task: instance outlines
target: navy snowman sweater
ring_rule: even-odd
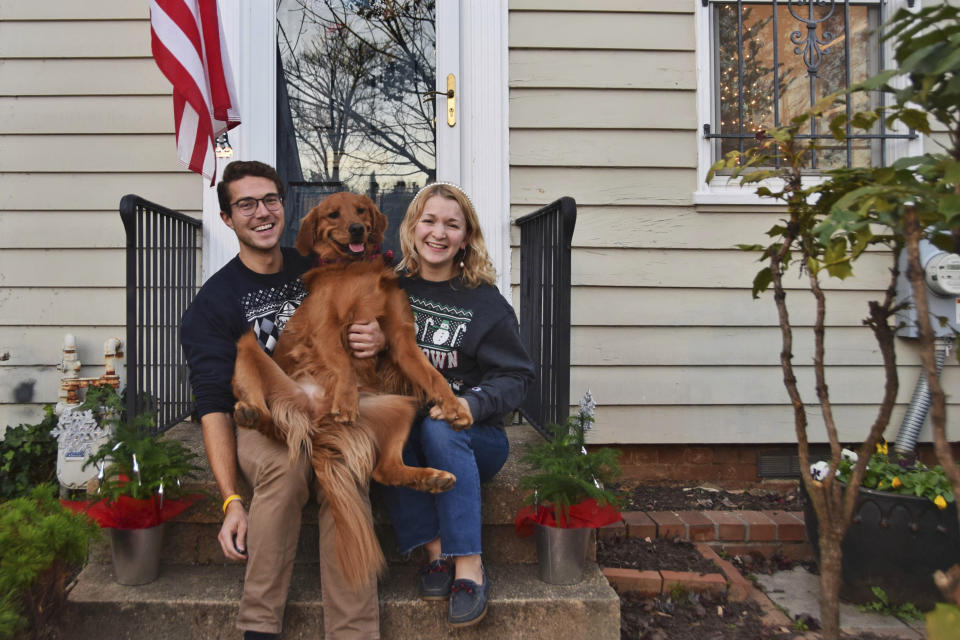
[[[501,424],[504,416],[519,406],[534,378],[534,367],[520,340],[518,325],[513,309],[494,286],[482,284],[475,288],[467,288],[459,278],[439,283],[400,275],[399,284],[407,294],[415,317],[418,344],[429,360],[449,382],[456,395],[464,397],[468,403],[476,424]]]

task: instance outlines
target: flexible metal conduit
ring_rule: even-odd
[[[932,401],[929,385],[925,375],[921,372],[912,397],[900,427],[895,444],[896,451],[901,454],[911,454],[915,449],[919,434],[924,423]],[[952,340],[946,339],[937,339],[935,349],[935,364],[938,377],[942,371],[946,357],[952,344]]]

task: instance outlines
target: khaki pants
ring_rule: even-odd
[[[248,558],[237,626],[244,630],[277,633],[281,631],[284,611],[298,543],[302,510],[310,496],[310,487],[316,482],[309,462],[304,455],[291,467],[286,447],[267,438],[255,430],[237,428],[238,461],[241,471],[254,490],[248,516],[247,548]],[[319,496],[319,550],[325,633],[326,640],[379,638],[379,609],[376,583],[360,592],[350,590],[338,570],[334,547],[334,523],[325,501]]]

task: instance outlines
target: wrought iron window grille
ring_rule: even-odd
[[[736,7],[737,31],[736,48],[737,86],[734,92],[736,129],[730,131],[707,122],[701,126],[704,138],[717,141],[736,141],[736,148],[743,153],[749,141],[762,139],[763,131],[745,131],[744,75],[747,68],[744,33],[744,7],[771,7],[772,35],[772,127],[783,125],[781,109],[781,69],[778,9],[785,6],[798,27],[789,34],[794,54],[801,57],[809,89],[808,98],[811,108],[823,95],[818,95],[818,83],[824,56],[834,54],[827,49],[842,42],[843,62],[843,88],[851,87],[850,29],[851,23],[850,6],[878,7],[880,25],[884,24],[887,1],[861,2],[854,0],[771,0],[767,2],[753,2],[741,0],[700,0],[703,7]],[[888,165],[887,141],[896,140],[914,140],[918,137],[914,130],[905,133],[888,130],[881,118],[878,122],[879,133],[855,133],[849,123],[855,111],[848,99],[845,106],[847,118],[845,143],[837,143],[821,121],[811,118],[810,133],[798,135],[799,139],[830,141],[844,148],[846,166],[853,166],[855,144],[875,140],[880,142],[877,150],[879,165]],[[719,18],[715,13],[710,19],[716,36],[712,49],[715,71],[720,67]],[[722,120],[721,94],[724,89],[715,85],[712,90],[716,123]],[[843,33],[835,33],[825,28],[825,22],[842,10]],[[883,43],[877,38],[876,54],[878,70],[886,69]],[[821,170],[818,150],[812,154],[811,174]],[[884,106],[886,96],[878,91],[879,106]],[[716,147],[716,157],[722,155],[722,144]],[[913,0],[908,0],[908,6],[914,6]]]

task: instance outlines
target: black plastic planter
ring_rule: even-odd
[[[863,603],[877,600],[870,588],[878,586],[884,590],[892,603],[899,604],[909,602],[926,611],[943,598],[932,579],[932,573],[960,563],[960,531],[958,527],[956,502],[950,503],[946,509],[940,510],[928,499],[876,491],[861,488],[854,511],[853,519],[842,543],[843,560],[841,597],[850,602]],[[804,491],[804,514],[808,537],[819,562],[818,520],[809,499]]]

